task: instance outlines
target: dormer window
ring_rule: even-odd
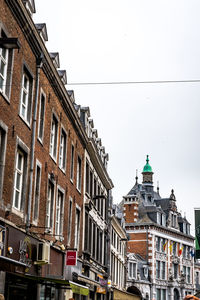
[[[177,216],[176,215],[172,213],[171,216],[171,226],[175,228],[177,227]]]
[[[161,225],[161,213],[158,212],[157,215],[157,224]]]
[[[39,24],[35,24],[37,30],[39,34],[43,41],[44,42],[48,41],[48,38],[46,25],[45,23],[41,23]]]
[[[166,226],[166,216],[167,215],[163,214],[161,216],[162,221],[162,225],[165,226]]]
[[[24,3],[27,10],[31,16],[36,12],[35,8],[35,4],[34,0],[23,0]]]
[[[56,69],[60,67],[59,57],[59,53],[57,52],[52,52],[54,53],[49,53],[53,63]]]

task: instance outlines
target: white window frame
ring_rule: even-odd
[[[16,141],[15,161],[14,169],[13,188],[12,207],[12,212],[16,214],[23,219],[24,215],[23,213],[24,209],[26,193],[27,183],[28,175],[27,177],[28,162],[28,158],[30,150],[29,149],[21,139],[17,136]],[[21,195],[20,204],[20,209],[16,208],[15,205],[15,201],[16,193],[15,195],[16,188],[15,190],[16,184],[17,165],[18,159],[18,152],[19,152],[23,153],[24,159],[23,174],[21,186],[22,188],[20,191],[20,197]]]
[[[131,261],[129,263],[129,278],[132,279],[136,279],[137,269],[137,263],[134,261],[135,262]]]
[[[32,103],[32,99],[33,93],[32,94],[33,87],[33,77],[25,66],[24,66],[23,70],[22,81],[21,90],[20,109],[19,114],[20,116],[29,127],[31,124]],[[24,85],[25,79],[26,77],[27,82],[27,86],[25,87]],[[25,99],[25,103],[23,100]],[[24,97],[25,94],[25,98]]]
[[[6,153],[7,139],[7,134],[8,128],[0,119],[0,203],[3,202],[2,196],[3,192],[4,172],[5,164]]]
[[[58,236],[59,239],[61,239],[63,235],[63,231],[64,213],[64,204],[65,194],[64,189],[62,189],[59,185],[57,188],[56,210],[55,227],[55,235]],[[61,199],[60,197],[61,195]]]
[[[76,187],[79,192],[81,192],[81,188],[82,174],[81,175],[82,171],[82,160],[80,156],[78,154],[77,159],[77,182]]]
[[[72,224],[72,220],[73,204],[73,200],[71,196],[69,198],[68,214],[68,226],[67,230],[68,234],[67,239],[67,245],[69,246],[71,244],[71,240]]]
[[[70,179],[72,183],[74,179],[74,164],[75,152],[75,148],[73,142],[71,145],[71,153],[70,168]]]
[[[65,172],[66,168],[67,149],[67,134],[64,128],[61,126],[60,138],[60,142],[59,157],[59,166],[62,171]]]
[[[36,159],[35,176],[35,181],[34,194],[33,211],[33,223],[37,224],[39,216],[39,212],[40,198],[40,190],[41,184],[42,168],[42,164]],[[37,169],[38,167],[40,171],[39,175],[39,179],[38,179],[37,175]],[[36,208],[36,200],[37,202],[37,211]],[[37,217],[34,216],[37,214]],[[38,181],[39,180],[39,183]]]
[[[81,209],[76,203],[75,212],[75,223],[74,238],[74,248],[78,249],[77,250],[77,251],[79,250],[80,234],[80,225],[81,213]],[[79,212],[79,214],[76,213]],[[78,215],[79,217],[79,218],[77,217]]]
[[[24,168],[24,164],[25,160],[24,153],[19,149],[17,149],[16,163],[15,168],[15,175],[14,188],[14,192],[13,207],[19,211],[21,210],[22,195],[23,191],[23,184]],[[18,165],[19,161],[19,157],[21,157],[21,164],[19,169]],[[18,204],[16,204],[16,194],[18,194]],[[19,178],[19,183],[18,181]]]
[[[55,162],[56,162],[57,158],[58,139],[58,119],[55,114],[54,112],[52,115],[51,125],[50,136],[50,155]]]
[[[54,210],[55,192],[55,185],[54,181],[50,179],[50,175],[49,174],[47,189],[47,193],[46,210],[46,222],[45,220],[46,232],[48,232],[53,233],[54,217]],[[52,191],[50,187],[52,187],[53,190]]]
[[[42,89],[41,88],[40,99],[40,107],[39,112],[38,129],[38,138],[41,143],[43,143],[44,132],[45,122],[45,116],[46,100],[46,94],[44,93]],[[41,101],[44,99],[44,102]]]
[[[0,83],[0,87],[0,90],[4,95],[6,90],[7,76],[8,62],[9,56],[8,49],[2,48],[0,48],[0,69],[1,71],[1,66],[3,63],[4,67],[3,72],[0,72],[0,82],[1,82],[2,79],[2,87]],[[4,52],[5,50],[5,55],[3,54]]]

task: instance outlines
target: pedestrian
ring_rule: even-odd
[[[4,295],[2,294],[0,294],[0,300],[5,300]]]

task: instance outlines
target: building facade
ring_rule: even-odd
[[[175,299],[182,299],[188,294],[192,294],[195,288],[194,275],[194,239],[190,234],[190,225],[177,209],[176,202],[176,198],[173,189],[169,198],[162,198],[159,193],[159,187],[155,192],[153,185],[153,172],[147,155],[146,164],[142,170],[143,180],[142,184],[138,183],[138,178],[136,175],[136,183],[127,195],[123,199],[121,206],[124,213],[126,231],[129,237],[127,248],[130,263],[133,258],[131,254],[139,255],[144,261],[144,265],[146,264],[146,268],[149,273],[146,279],[149,279],[149,292],[145,282],[141,283],[141,276],[136,275],[136,271],[134,271],[135,277],[132,281],[133,269],[129,267],[129,271],[127,285],[128,290],[132,289],[134,290],[139,289],[142,295],[143,299],[170,300]]]
[[[0,158],[0,293],[4,294],[6,299],[67,299],[103,299],[103,294],[97,292],[97,287],[102,288],[97,276],[108,277],[108,263],[107,259],[108,243],[108,219],[107,214],[109,203],[109,191],[113,186],[106,170],[108,156],[98,137],[95,138],[95,130],[89,125],[93,122],[88,119],[88,125],[83,122],[84,109],[77,105],[74,100],[74,92],[66,89],[66,70],[60,70],[59,52],[48,53],[45,43],[48,38],[46,24],[34,24],[32,16],[36,11],[34,0],[0,0]],[[76,266],[66,265],[66,258],[69,251],[76,251]],[[86,241],[87,237],[92,240],[92,247],[89,252],[92,257],[87,257],[88,245]],[[92,221],[92,236],[88,235],[89,226]],[[88,178],[88,164],[93,177]],[[87,190],[88,180],[94,189]]]

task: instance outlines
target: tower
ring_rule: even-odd
[[[147,155],[146,161],[146,165],[144,166],[142,174],[143,176],[143,184],[147,192],[152,192],[153,190],[153,173],[152,168],[149,163],[149,155]]]

